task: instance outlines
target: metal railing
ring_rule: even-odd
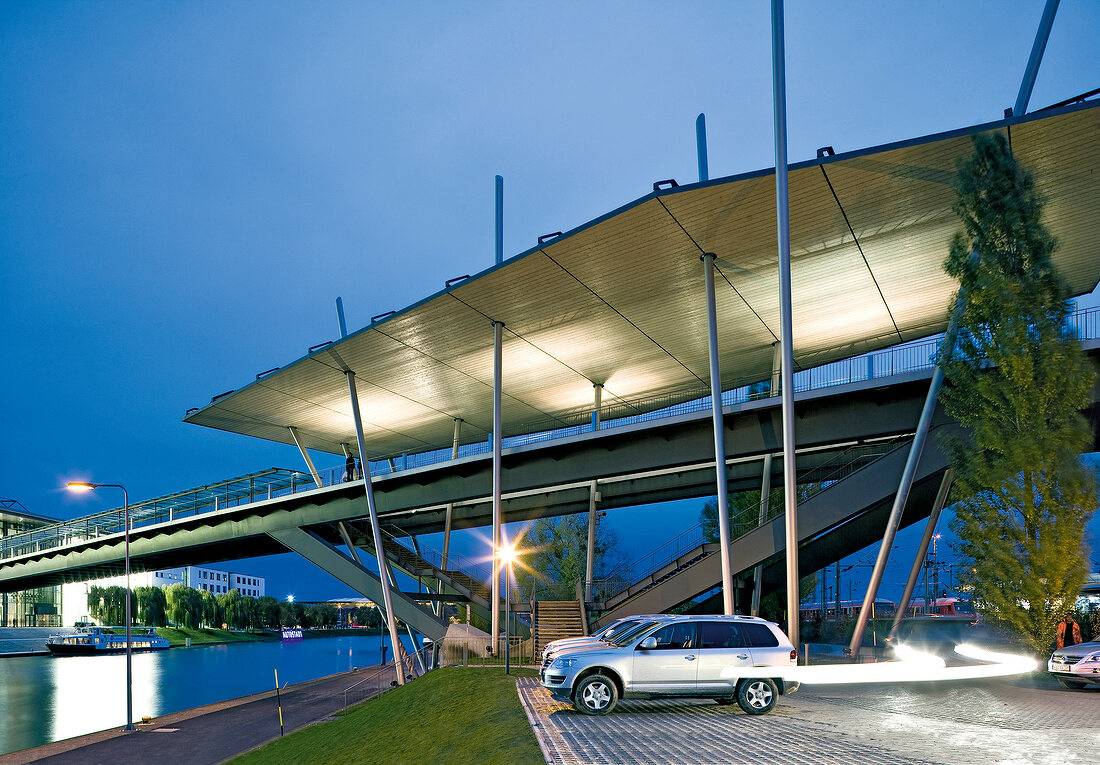
[[[442,641],[439,662],[439,666],[503,666],[505,662],[504,649],[504,636],[499,636],[498,650],[492,651],[492,638],[488,635],[469,637],[447,637]],[[513,635],[508,638],[509,652],[508,661],[513,665],[535,665],[534,652],[534,641],[532,637]]]
[[[132,529],[169,520],[316,488],[313,478],[306,472],[275,468],[131,505]],[[942,336],[934,337],[805,369],[794,374],[795,392],[816,390],[932,369]],[[116,509],[0,538],[0,559],[39,552],[43,550],[112,533],[122,533],[123,508]],[[710,393],[699,386],[628,400],[612,400],[601,408],[601,431],[711,409]],[[515,433],[502,439],[504,448],[561,439],[595,431],[591,409],[580,409],[518,426]],[[453,448],[448,444],[416,453],[396,455],[381,460],[367,460],[372,477],[451,461]],[[743,378],[722,394],[723,407],[779,395],[766,380]],[[1074,311],[1067,317],[1066,330],[1079,340],[1100,338],[1100,308]],[[492,438],[459,446],[459,458],[490,452]],[[319,471],[322,487],[343,483],[346,471],[342,466]]]

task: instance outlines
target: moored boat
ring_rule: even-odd
[[[90,626],[78,628],[76,633],[53,635],[48,638],[46,644],[50,653],[63,655],[80,654],[115,653],[126,651],[126,640],[125,627],[111,627]],[[152,628],[131,628],[131,648],[132,652],[168,649],[170,643],[167,639],[156,634]]]

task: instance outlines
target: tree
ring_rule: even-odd
[[[525,598],[534,590],[538,599],[572,600],[576,598],[576,584],[584,580],[586,572],[588,522],[585,514],[540,519],[531,526],[520,543],[522,549],[528,551],[513,567],[517,587]],[[618,541],[613,531],[604,524],[598,524],[594,548],[594,579],[603,579],[623,562],[624,557],[618,549]]]
[[[161,627],[166,626],[166,611],[167,603],[164,590],[158,586],[147,586],[134,588],[134,594],[137,605],[136,618],[138,623],[152,627]]]
[[[242,599],[239,590],[234,588],[225,593],[222,593],[215,596],[218,608],[221,614],[221,619],[231,627],[239,629],[242,625],[241,610]]]
[[[381,628],[383,625],[383,620],[380,609],[374,605],[366,606],[365,605],[357,608],[354,615],[355,622],[359,627]]]
[[[198,628],[202,615],[202,597],[199,591],[178,582],[167,589],[167,617],[178,627],[193,629]]]
[[[268,596],[263,596],[258,599],[258,604],[261,624],[265,627],[276,628],[280,627],[280,603],[274,597]]]
[[[728,494],[728,503],[731,541],[758,527],[761,496],[760,489]],[[717,498],[711,498],[704,505],[699,514],[698,521],[703,533],[704,541],[710,543],[719,542],[718,505]],[[783,490],[781,486],[770,490],[768,518],[774,517],[783,511]]]
[[[1091,443],[1091,430],[1079,411],[1088,405],[1094,372],[1065,324],[1069,312],[1068,291],[1050,259],[1056,244],[1041,222],[1042,203],[1030,173],[1016,163],[1004,135],[975,136],[973,155],[960,165],[955,208],[965,229],[954,237],[944,269],[959,281],[964,299],[955,351],[945,367],[946,381],[941,397],[949,413],[970,432],[970,439],[944,439],[961,499],[951,526],[961,539],[956,548],[966,566],[962,579],[980,612],[1023,633],[1037,651],[1045,651],[1052,642],[1058,619],[1073,606],[1088,573],[1083,530],[1097,507],[1096,478],[1079,460]]]

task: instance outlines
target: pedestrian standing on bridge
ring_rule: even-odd
[[[1057,631],[1057,643],[1056,648],[1060,649],[1081,643],[1082,639],[1080,629],[1070,613],[1067,613],[1063,621],[1058,624]]]
[[[346,466],[343,481],[347,482],[355,480],[356,474],[356,461],[354,457],[351,453],[348,453],[346,460]]]

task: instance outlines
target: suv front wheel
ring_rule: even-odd
[[[582,713],[592,715],[604,715],[610,712],[616,704],[618,694],[614,682],[606,676],[601,674],[594,674],[583,679],[578,685],[573,698],[575,708]]]
[[[757,678],[743,680],[738,689],[737,696],[738,704],[745,713],[752,715],[759,715],[768,712],[775,706],[778,696],[778,688],[773,680],[766,678]]]

